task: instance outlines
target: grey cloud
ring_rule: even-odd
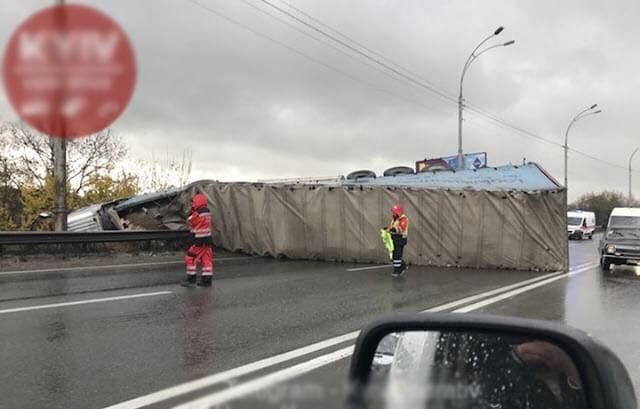
[[[361,57],[348,57],[301,34],[247,5],[243,0],[197,0],[348,75],[341,74],[234,25],[188,1],[163,0],[149,1],[106,0],[89,2],[113,16],[129,32],[139,57],[139,83],[130,107],[113,127],[127,137],[133,156],[148,156],[151,146],[193,150],[197,175],[216,179],[299,176],[346,173],[355,168],[373,168],[378,171],[397,164],[410,164],[424,157],[456,153],[456,106],[419,88],[383,74],[360,61]],[[464,93],[470,102],[516,124],[561,144],[567,121],[584,106],[598,101],[605,111],[599,118],[584,119],[572,132],[571,145],[623,166],[633,145],[637,143],[635,117],[640,107],[638,97],[640,61],[636,45],[640,32],[637,22],[640,6],[633,0],[597,1],[474,1],[362,0],[352,1],[286,0],[414,71],[455,97],[462,63],[477,42],[501,24],[506,28],[497,40],[516,39],[516,45],[484,54],[469,71]],[[465,147],[467,151],[488,151],[492,164],[517,163],[524,157],[539,162],[560,179],[562,175],[561,149],[500,127],[469,111],[465,119]],[[590,190],[626,188],[625,171],[571,154],[572,196]],[[0,40],[8,37],[17,20],[51,2],[19,2],[0,16]],[[0,103],[1,118],[13,116],[5,100]],[[246,0],[257,7],[268,9],[258,0]]]

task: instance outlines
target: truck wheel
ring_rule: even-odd
[[[593,234],[592,232],[589,236],[589,240],[593,240]]]
[[[609,261],[604,257],[602,257],[600,262],[602,270],[606,272],[610,271],[611,266],[611,262]]]

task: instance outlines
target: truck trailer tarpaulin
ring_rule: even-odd
[[[389,222],[389,210],[394,203],[402,203],[411,219],[411,234],[405,255],[409,264],[554,271],[566,268],[568,253],[566,242],[566,191],[537,164],[522,165],[454,172],[434,172],[325,184],[302,184],[226,183],[210,181],[197,181],[183,188],[121,201],[113,208],[127,228],[183,228],[193,194],[199,190],[207,195],[213,215],[215,244],[228,250],[296,259],[330,260],[354,262],[388,262],[387,255],[379,238],[379,229]]]

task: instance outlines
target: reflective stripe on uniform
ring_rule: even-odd
[[[408,237],[409,225],[409,220],[407,216],[403,214],[399,217],[391,222],[390,229],[394,229],[402,234],[403,238],[407,238]],[[400,231],[400,221],[402,220],[406,220],[407,224],[405,229],[404,231]]]

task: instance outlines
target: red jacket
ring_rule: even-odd
[[[403,214],[398,217],[393,218],[390,225],[389,230],[392,234],[400,235],[405,238],[409,237],[408,236],[409,224],[409,218]]]
[[[190,230],[194,234],[197,243],[199,242],[206,243],[206,241],[210,241],[212,234],[212,224],[211,213],[207,206],[207,197],[203,194],[196,194],[193,199],[192,212],[187,220]]]

